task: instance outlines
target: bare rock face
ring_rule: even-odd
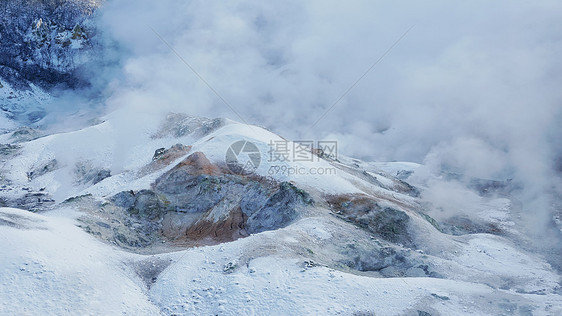
[[[111,176],[111,172],[109,169],[93,166],[90,162],[86,161],[82,161],[75,164],[74,173],[76,180],[76,184],[86,184],[90,183],[94,185]]]
[[[381,238],[387,241],[395,243],[400,243],[407,246],[413,246],[413,239],[409,232],[409,226],[410,217],[403,211],[389,207],[383,207],[374,199],[368,196],[360,195],[337,195],[328,197],[327,200],[333,211],[341,218],[354,223]]]
[[[220,219],[216,222],[209,218],[204,217],[197,221],[185,231],[185,237],[191,240],[199,240],[210,239],[219,242],[225,242],[235,240],[239,238],[246,237],[249,235],[246,230],[246,224],[247,218],[239,207],[235,208],[229,211],[227,216]],[[166,235],[166,231],[164,228],[164,234]]]
[[[35,167],[35,168],[27,172],[27,176],[29,180],[31,180],[41,176],[58,168],[58,162],[56,159],[52,159],[46,163]]]
[[[169,204],[164,198],[158,195],[154,191],[148,190],[141,190],[137,192],[131,191],[124,191],[119,193],[112,197],[112,201],[118,206],[126,209],[128,213],[143,219],[154,220],[161,219],[166,212],[170,209],[167,205]]]
[[[146,166],[139,171],[139,177],[147,174],[161,169],[171,164],[175,160],[186,155],[190,151],[192,147],[181,144],[176,144],[168,149],[164,148],[160,148],[156,150],[153,156],[151,163]]]
[[[229,171],[211,163],[202,152],[194,152],[156,180],[151,190],[131,191],[124,191],[117,194],[110,199],[114,205],[125,210],[135,222],[146,222],[145,227],[153,227],[151,234],[156,234],[170,241],[211,244],[234,240],[254,233],[281,228],[288,225],[299,217],[299,210],[313,203],[312,198],[304,191],[287,182],[280,183],[256,176],[246,176],[231,174]]]
[[[309,194],[304,191],[299,189],[292,184],[287,182],[282,182],[279,186],[279,188],[266,202],[261,208],[246,208],[245,213],[248,217],[247,228],[250,233],[256,233],[264,231],[276,229],[285,226],[298,218],[298,207],[301,205],[312,205],[313,201]]]
[[[137,215],[142,218],[145,218],[151,220],[162,218],[165,213],[168,209],[166,201],[160,197],[154,192],[150,190],[141,190],[135,194],[135,200],[133,206],[128,210],[132,214]]]
[[[102,221],[91,221],[88,227],[92,232],[129,249],[140,251],[164,241],[177,246],[209,245],[235,240],[253,234],[285,227],[299,219],[308,208],[314,207],[315,202],[308,193],[289,182],[280,182],[255,175],[244,175],[232,174],[228,168],[214,164],[201,152],[193,152],[155,180],[150,189],[137,191],[123,191],[112,197],[109,204],[101,207],[114,210],[103,214],[121,214]],[[335,216],[362,229],[373,238],[380,238],[381,242],[370,242],[364,245],[339,246],[338,251],[343,257],[341,264],[356,270],[378,273],[384,276],[437,276],[434,269],[404,247],[414,247],[415,243],[412,234],[412,215],[401,209],[388,206],[388,201],[366,195],[351,194],[326,196],[320,204],[327,205]],[[164,159],[174,160],[179,153],[189,152],[189,146],[176,145],[169,149],[157,150],[150,165]]]
[[[372,239],[370,243],[355,243],[346,245],[341,251],[345,258],[342,263],[352,269],[364,272],[376,272],[385,277],[431,277],[440,278],[443,276],[438,272],[440,268],[435,265],[422,254],[389,244],[385,245],[375,240],[373,243]]]
[[[21,148],[22,147],[14,144],[0,144],[0,156],[8,157],[17,155],[19,152]]]
[[[10,139],[11,139],[13,143],[20,143],[30,141],[39,138],[42,134],[37,130],[27,126],[23,126],[14,131],[11,135]]]
[[[48,193],[42,192],[26,192],[23,196],[16,198],[11,199],[5,198],[0,198],[0,207],[9,207],[18,208],[26,210],[33,212],[39,212],[43,211],[48,210],[55,205],[55,201]]]

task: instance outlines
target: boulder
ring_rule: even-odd
[[[372,197],[364,195],[336,195],[327,197],[328,203],[333,212],[343,219],[351,222],[381,238],[389,242],[398,243],[408,246],[413,246],[413,241],[408,229],[410,218],[408,214],[401,210],[387,206],[383,207]]]
[[[256,233],[285,227],[298,218],[298,208],[305,205],[312,205],[313,201],[309,194],[298,188],[288,182],[282,182],[279,186],[279,190],[268,199],[263,207],[253,210],[247,210],[248,220],[246,224],[246,230],[250,233]]]

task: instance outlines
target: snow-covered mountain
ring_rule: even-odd
[[[271,160],[271,144],[285,141],[290,149],[294,144],[262,128],[223,119],[208,119],[173,113],[161,118],[158,124],[122,128],[120,119],[124,113],[117,111],[91,126],[76,131],[47,135],[33,129],[21,129],[0,136],[2,147],[2,203],[0,229],[3,245],[0,296],[2,313],[105,314],[121,313],[162,314],[369,314],[384,315],[407,314],[434,315],[457,314],[560,314],[562,302],[559,274],[540,256],[519,246],[527,238],[517,229],[517,208],[509,197],[480,197],[473,208],[480,210],[474,218],[451,224],[431,217],[419,194],[428,178],[422,165],[403,163],[368,163],[342,156],[336,158],[318,150],[311,152],[312,161]],[[236,169],[249,161],[255,162],[250,169]],[[416,188],[398,177],[420,184]]]
[[[451,172],[438,174],[423,164],[408,162],[369,162],[341,155],[335,142],[294,142],[263,128],[222,118],[203,118],[184,113],[168,113],[158,109],[158,95],[140,110],[133,104],[108,105],[103,115],[82,107],[50,122],[44,117],[64,100],[73,107],[76,98],[60,99],[60,95],[87,93],[86,100],[92,100],[90,70],[107,62],[94,15],[104,1],[88,0],[13,0],[0,2],[0,215],[0,315],[102,315],[125,314],[154,315],[556,315],[562,314],[562,250],[551,242],[538,243],[529,228],[532,220],[518,199],[519,182],[472,178],[466,186],[463,175]],[[555,240],[562,240],[560,196],[549,207],[558,210],[551,222],[535,224]]]

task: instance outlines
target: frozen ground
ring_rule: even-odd
[[[210,247],[203,247],[154,256],[144,256],[128,253],[99,241],[75,226],[72,212],[62,210],[39,215],[20,210],[3,208],[0,212],[0,238],[4,252],[1,258],[0,313],[4,315],[24,314],[39,315],[113,314],[254,315],[351,314],[355,312],[373,313],[380,315],[416,314],[419,310],[435,315],[479,314],[484,315],[559,315],[562,311],[562,299],[560,295],[549,293],[524,294],[511,290],[495,289],[487,284],[464,281],[429,278],[376,278],[338,271],[326,267],[309,265],[300,259],[281,255],[268,255],[258,252],[245,264],[241,259],[249,249],[255,249],[265,239],[272,239],[291,234],[287,232],[267,232],[234,242]],[[455,260],[466,267],[474,267],[491,277],[498,276],[511,277],[525,274],[532,278],[551,277],[548,267],[487,236],[477,236]],[[164,261],[166,267],[149,288],[135,267],[145,261],[151,262],[151,268]],[[492,258],[483,263],[482,251]],[[286,237],[279,244],[294,242]],[[320,235],[327,234],[320,229]]]
[[[123,126],[116,115],[110,115],[97,124],[80,130],[41,137],[29,132],[26,137],[15,139],[13,134],[0,135],[0,143],[12,143],[16,147],[5,147],[2,158],[0,198],[13,200],[34,194],[50,195],[54,201],[39,214],[12,208],[0,208],[0,315],[29,314],[33,315],[120,314],[153,315],[301,315],[305,314],[378,315],[556,315],[562,314],[561,277],[539,254],[524,250],[518,243],[526,238],[517,229],[514,208],[509,198],[475,196],[470,209],[471,216],[455,234],[444,233],[449,224],[437,212],[431,213],[438,223],[418,210],[433,206],[449,208],[438,199],[422,200],[418,193],[400,179],[417,178],[420,185],[439,179],[428,178],[421,165],[406,163],[367,163],[343,157],[339,160],[322,159],[314,162],[283,162],[288,167],[309,168],[336,168],[336,174],[316,176],[268,172],[275,162],[268,161],[268,142],[283,139],[263,129],[225,120],[209,120],[170,114],[163,125],[149,118],[135,126]],[[84,229],[84,215],[114,230],[108,212],[120,209],[106,207],[111,197],[120,191],[150,189],[153,183],[193,153],[202,152],[211,161],[209,167],[222,164],[227,147],[239,140],[252,141],[261,151],[261,163],[255,173],[274,182],[287,181],[311,194],[317,204],[299,210],[299,216],[281,228],[254,234],[237,240],[199,247],[186,247],[165,239],[146,251],[128,251],[112,242]],[[392,228],[397,233],[408,235],[408,246],[386,239],[360,225],[366,218],[355,219],[351,210],[333,208],[338,199],[352,199],[346,205],[368,200],[402,211],[409,217],[408,231]],[[152,156],[157,148],[169,148],[178,143],[192,147],[156,169]],[[89,169],[111,171],[97,182],[88,180]],[[61,203],[66,199],[89,194],[82,204]],[[383,263],[379,268],[365,269],[375,257]],[[428,188],[420,187],[423,197],[431,196]],[[437,224],[448,225],[437,229]]]

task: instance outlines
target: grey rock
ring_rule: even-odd
[[[246,236],[250,233],[255,233],[285,227],[299,217],[299,210],[314,203],[309,194],[288,182],[279,183],[257,176],[246,176],[223,173],[218,167],[211,164],[202,153],[194,153],[156,180],[151,190],[131,191],[124,191],[117,194],[109,200],[116,206],[125,209],[130,216],[131,225],[124,224],[128,227],[136,223],[142,224],[148,235],[158,232],[171,239],[186,238],[202,238],[209,237],[219,240],[230,240]],[[131,244],[125,233],[116,236],[118,243]]]
[[[412,240],[409,234],[407,225],[410,218],[404,211],[386,207],[381,211],[376,213],[368,222],[367,225],[368,229],[372,231],[386,240],[407,245],[412,245]]]
[[[0,156],[13,156],[19,153],[21,146],[13,144],[0,144]]]
[[[34,212],[38,212],[48,210],[55,204],[55,200],[47,193],[43,192],[30,192],[18,198],[11,199],[7,198],[0,198],[0,207],[10,207],[22,209]]]
[[[446,296],[441,296],[434,293],[431,293],[431,297],[432,296],[441,300],[447,301],[451,299],[450,298]]]
[[[245,192],[242,197],[240,201],[240,206],[242,211],[247,217],[251,217],[255,213],[264,207],[267,202],[269,198],[273,193],[272,188],[264,185],[256,181],[257,182],[251,182],[245,186]]]
[[[223,267],[223,273],[228,274],[230,274],[234,272],[239,266],[237,261],[228,261]]]
[[[440,230],[444,233],[455,235],[460,235],[482,233],[486,233],[500,235],[505,231],[495,223],[489,222],[476,218],[470,218],[466,216],[453,216],[443,220],[439,224]]]
[[[165,153],[166,149],[164,148],[160,148],[156,150],[154,154],[152,159],[153,161],[161,158]]]
[[[522,189],[521,184],[515,183],[510,178],[504,181],[484,179],[472,178],[469,183],[469,187],[475,190],[479,195],[488,197],[495,195],[510,195],[513,191]]]
[[[161,185],[168,190],[163,192],[166,197],[175,207],[177,211],[189,213],[204,213],[214,208],[229,209],[240,208],[246,217],[248,217],[245,228],[248,233],[254,233],[281,228],[286,226],[298,217],[297,207],[314,203],[307,193],[286,182],[279,185],[277,189],[270,187],[271,183],[249,180],[239,176],[232,175],[214,176],[201,175],[181,182],[183,191],[170,188],[166,183]],[[177,177],[170,177],[174,184],[178,184]]]
[[[17,143],[20,142],[25,142],[33,140],[38,138],[42,135],[39,131],[34,129],[30,127],[25,126],[19,128],[12,133],[10,139]]]
[[[41,176],[58,168],[58,163],[56,159],[51,160],[45,164],[35,168],[28,172],[27,175],[28,179],[31,180]]]
[[[288,182],[282,182],[279,186],[279,190],[268,199],[264,206],[252,214],[248,219],[246,226],[246,230],[250,233],[256,233],[281,228],[286,226],[295,220],[298,216],[297,208],[301,206],[313,204],[313,200],[307,193]]]
[[[150,190],[142,190],[135,194],[135,200],[133,206],[127,210],[132,214],[138,215],[143,218],[154,219],[160,218],[170,209],[166,206],[166,202],[161,199],[156,193]]]
[[[94,167],[91,163],[87,161],[82,161],[84,162],[79,162],[75,165],[74,172],[76,179],[77,184],[85,184],[90,183],[94,185],[111,176],[111,171],[108,169],[98,167]]]
[[[111,171],[107,169],[99,169],[93,174],[92,181],[93,184],[96,184],[107,178],[111,177]]]
[[[392,243],[367,240],[356,241],[354,240],[346,245],[341,247],[339,251],[344,257],[340,262],[344,265],[352,269],[365,272],[372,271],[377,272],[384,277],[422,277],[443,278],[442,274],[438,272],[438,268],[428,256],[396,245]]]
[[[232,191],[240,191],[242,185],[228,179],[217,176],[202,175],[194,177],[182,171],[178,171],[170,176],[166,182],[163,182],[157,187],[158,191],[163,193],[176,207],[177,211],[189,213],[200,213],[210,209],[226,197],[227,194],[232,194]]]
[[[334,212],[341,218],[354,223],[360,227],[387,241],[395,243],[399,243],[410,247],[414,246],[413,240],[410,235],[408,227],[410,220],[409,216],[403,211],[389,207],[382,207],[372,198],[360,195],[342,195],[328,198],[329,205]]]
[[[133,191],[121,191],[109,199],[116,205],[123,208],[128,209],[133,207],[136,199]]]
[[[27,122],[31,123],[35,123],[39,121],[44,118],[47,114],[45,110],[43,109],[39,109],[27,113],[26,116],[26,118]]]
[[[396,178],[402,180],[407,180],[414,172],[411,170],[400,170],[396,172]]]

